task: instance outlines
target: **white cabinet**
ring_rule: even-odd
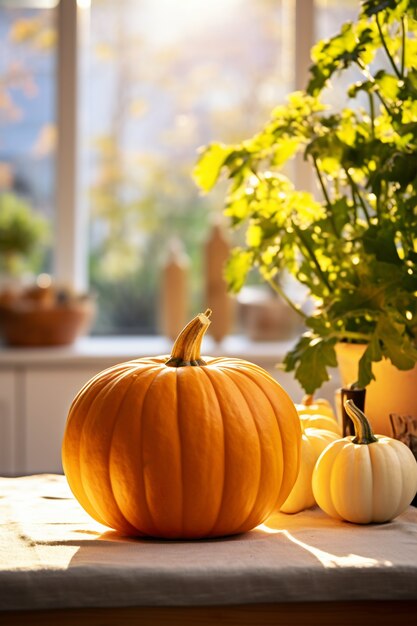
[[[17,407],[17,390],[18,374],[11,370],[0,371],[0,475],[8,474],[12,474],[16,471],[17,461],[16,457],[17,449],[17,438],[19,426],[19,417]]]
[[[66,419],[71,402],[79,390],[100,368],[46,367],[31,366],[6,369],[0,369],[0,475],[11,476],[40,473],[62,473],[61,454],[61,445]]]
[[[25,377],[25,416],[26,420],[24,438],[24,461],[21,473],[62,473],[61,454],[61,447],[65,424],[71,403],[77,393],[81,388],[98,370],[64,367],[56,369],[42,368],[34,370],[27,370]]]

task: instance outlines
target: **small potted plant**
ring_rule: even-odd
[[[408,377],[417,373],[417,119],[417,0],[368,0],[363,2],[357,21],[343,25],[339,33],[327,40],[321,41],[313,48],[309,82],[305,91],[290,94],[287,103],[277,107],[264,127],[254,136],[236,145],[212,144],[203,149],[195,169],[195,179],[204,191],[209,191],[223,173],[230,179],[225,211],[233,226],[246,228],[246,244],[233,250],[226,271],[231,291],[239,292],[251,267],[257,266],[262,276],[304,319],[306,331],[286,356],[283,367],[293,372],[307,393],[314,393],[329,377],[329,369],[337,365],[337,357],[345,363],[345,348],[349,346],[355,351],[354,364],[346,375],[363,387],[370,385],[382,363],[391,365],[391,373],[405,372]],[[315,172],[318,192],[314,195],[304,189],[296,189],[281,169],[298,153],[302,153]],[[354,66],[360,78],[346,89],[346,107],[336,111],[323,105],[322,93],[335,77]],[[291,273],[307,292],[314,305],[313,312],[306,312],[299,303],[288,298],[280,283],[282,271]],[[383,420],[373,425],[376,429],[388,432],[388,413],[406,411],[417,413],[416,382],[413,378],[412,405],[403,406],[398,398],[383,408]],[[397,382],[383,383],[393,398]],[[368,412],[376,420],[374,408],[369,405]]]
[[[12,192],[2,192],[0,196],[0,272],[6,281],[20,278],[26,272],[33,272],[37,269],[41,250],[47,239],[49,229],[47,221],[42,217],[34,212],[27,202]]]

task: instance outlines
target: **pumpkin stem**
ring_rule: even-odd
[[[313,394],[307,394],[309,395],[304,395],[301,402],[303,405],[308,406],[312,405],[314,402],[314,398]]]
[[[174,343],[170,357],[165,365],[173,367],[192,366],[199,366],[206,365],[205,361],[200,357],[201,343],[204,335],[210,324],[209,318],[212,312],[209,308],[204,313],[200,313],[188,323],[180,333]]]
[[[352,443],[359,444],[363,444],[367,445],[378,441],[373,432],[369,422],[365,415],[354,403],[352,399],[345,400],[344,406],[346,411],[353,422],[355,431],[355,437],[352,441]]]

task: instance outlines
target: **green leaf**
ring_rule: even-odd
[[[371,225],[363,236],[363,241],[365,252],[372,254],[374,254],[377,260],[382,262],[396,264],[401,264],[401,259],[399,258],[394,239],[395,234],[390,227],[386,225],[382,228],[378,226]]]
[[[398,0],[366,0],[362,2],[362,13],[367,16],[370,17],[388,9],[395,9],[398,2]]]
[[[401,84],[397,77],[387,73],[385,70],[379,70],[375,75],[374,80],[378,85],[380,93],[388,100],[395,100],[398,96]]]
[[[302,387],[308,394],[312,394],[321,387],[323,383],[329,380],[328,367],[337,367],[337,361],[334,347],[337,339],[329,339],[325,340],[310,334],[304,334],[299,340],[296,345],[286,356],[283,363],[285,371],[295,371],[295,377],[300,383]]]
[[[350,86],[348,90],[348,96],[351,98],[355,98],[358,94],[358,93],[362,91],[369,94],[375,91],[376,87],[374,80],[367,80],[362,82],[359,81]]]
[[[246,234],[246,242],[249,248],[253,247],[258,248],[261,246],[263,239],[263,231],[260,225],[256,223],[251,223],[248,228]]]
[[[368,345],[359,362],[358,375],[358,386],[365,388],[375,377],[372,370],[372,363],[382,359],[382,352],[378,336],[375,332],[372,336]]]
[[[207,192],[211,190],[219,178],[222,168],[226,160],[231,154],[234,151],[232,147],[219,143],[214,143],[205,148],[200,155],[193,171],[193,177],[198,186],[204,191]]]
[[[254,255],[252,251],[243,249],[238,247],[232,250],[230,257],[227,262],[225,269],[225,277],[229,288],[232,293],[236,293],[240,291],[244,284],[248,273],[253,268],[254,262]]]
[[[394,315],[388,316],[381,317],[377,325],[377,332],[383,346],[383,354],[390,359],[394,366],[401,370],[407,370],[413,368],[417,360],[417,350],[411,339],[406,332],[405,324],[396,321]]]
[[[375,50],[378,46],[375,35],[375,28],[373,24],[368,23],[367,19],[363,19],[355,23],[347,22],[341,27],[340,32],[330,39],[321,41],[313,47],[311,54],[314,64],[310,68],[310,80],[307,86],[307,92],[312,95],[318,95],[335,72],[360,61],[364,57],[363,62],[370,63]]]
[[[333,202],[329,208],[332,214],[333,218],[333,223],[335,226],[338,233],[341,233],[345,225],[349,223],[350,217],[351,205],[346,197],[341,197]],[[331,228],[327,224],[327,229]]]
[[[281,140],[275,148],[272,163],[274,166],[279,167],[286,163],[289,159],[295,155],[299,148],[300,144],[300,140],[297,138],[290,138],[288,137]]]
[[[417,177],[417,154],[395,152],[390,154],[379,170],[377,175],[374,177],[374,181],[383,180],[394,182],[398,182],[401,188],[404,189],[415,181]]]

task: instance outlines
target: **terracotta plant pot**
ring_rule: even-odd
[[[393,436],[389,415],[393,412],[401,415],[408,415],[417,416],[417,365],[411,370],[402,371],[394,367],[389,360],[384,359],[373,364],[373,370],[376,380],[371,382],[366,391],[365,409],[375,433]],[[357,344],[339,343],[336,347],[339,369],[343,387],[357,381],[358,363],[367,345]]]

